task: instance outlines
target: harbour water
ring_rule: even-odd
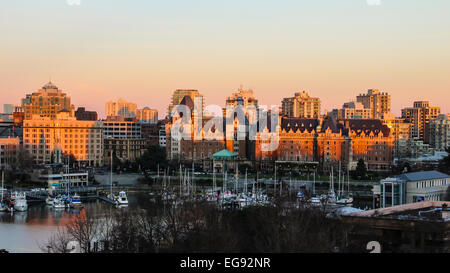
[[[70,209],[54,209],[44,203],[36,205],[30,206],[27,212],[17,212],[13,214],[6,212],[0,212],[0,249],[4,249],[12,253],[38,253],[43,252],[40,247],[45,247],[49,239],[58,229],[58,227],[62,227],[66,225],[79,213],[85,213],[95,217],[110,213],[118,209],[135,210],[149,205],[148,193],[136,193],[128,193],[129,206],[125,208],[116,208],[105,202],[99,200],[83,203],[84,207],[82,210]]]

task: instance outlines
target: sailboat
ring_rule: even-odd
[[[1,190],[0,207],[0,212],[3,212],[7,210],[6,206],[4,202],[4,190],[5,192],[4,185],[4,172],[2,172],[2,186],[0,190]]]
[[[335,202],[338,204],[345,205],[349,205],[353,203],[353,197],[350,196],[349,179],[349,175],[347,175],[347,178],[348,190],[346,195],[340,195],[337,201]],[[343,184],[342,188],[343,190],[341,191],[344,191],[344,184],[345,179],[343,179]]]
[[[333,167],[331,168],[330,181],[330,187],[327,195],[324,195],[323,198],[328,204],[335,204],[336,202],[336,194],[334,190]]]

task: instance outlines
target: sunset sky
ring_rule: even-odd
[[[75,106],[85,106],[90,110],[96,110],[103,118],[105,101],[121,98],[137,103],[140,108],[146,106],[158,109],[160,118],[165,117],[172,92],[176,89],[197,89],[205,96],[206,104],[225,105],[225,98],[242,85],[253,89],[260,104],[280,104],[282,99],[302,90],[322,99],[322,109],[331,110],[371,88],[389,92],[392,97],[392,108],[395,115],[400,115],[400,109],[412,105],[413,100],[428,100],[447,114],[450,110],[450,0],[381,0],[381,5],[369,5],[367,0],[137,0],[81,0],[81,5],[69,5],[67,0],[0,0],[0,104],[11,103],[19,104],[21,98],[43,86],[49,79],[70,95]]]

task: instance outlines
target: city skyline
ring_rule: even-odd
[[[3,3],[0,12],[0,32],[5,41],[0,45],[0,102],[18,104],[25,93],[34,92],[51,78],[56,85],[71,95],[74,105],[98,111],[100,117],[104,117],[104,103],[120,98],[157,109],[162,119],[166,114],[172,92],[177,89],[195,89],[205,96],[205,105],[215,104],[223,106],[227,95],[237,90],[241,84],[247,89],[253,89],[260,105],[281,105],[282,99],[304,90],[312,96],[322,98],[322,110],[330,111],[369,89],[378,89],[392,95],[392,112],[398,117],[402,108],[409,107],[416,101],[424,100],[441,107],[442,113],[450,113],[448,98],[441,96],[450,90],[450,51],[449,19],[444,16],[450,5],[444,0],[432,5],[417,0],[381,1],[381,5],[370,5],[364,0],[332,1],[326,0],[310,2],[286,1],[275,3],[268,1],[232,1],[213,3],[209,1],[175,1],[168,3],[153,1],[136,4],[118,1],[81,1],[79,5],[70,5],[64,0],[48,0],[39,2],[15,1]]]
[[[99,119],[104,119],[108,116],[105,113],[105,105],[113,101],[122,100],[127,101],[126,96],[123,96],[116,99],[106,99],[103,103],[103,107],[95,108],[87,108],[88,103],[78,105],[74,104],[75,108],[85,108],[88,110],[94,111],[99,114]],[[341,103],[343,104],[333,105],[328,109],[322,109],[320,115],[325,116],[332,113],[332,110],[340,109],[344,106],[350,102],[357,103],[357,96],[362,94],[373,89],[368,89],[355,95]],[[156,109],[160,114],[160,119],[164,119],[168,116],[168,112],[167,107],[171,104],[160,106],[147,105],[141,102],[137,104],[132,101],[128,101],[129,103],[137,105],[138,108],[149,108]],[[403,109],[412,107],[413,103],[410,105],[406,105],[400,108],[397,112],[393,108],[391,112],[397,117],[401,117]],[[5,111],[4,107],[7,105],[20,105],[20,101],[24,98],[25,94],[24,93],[17,103],[15,102],[5,101],[2,106],[3,113]],[[427,100],[414,100],[414,104],[416,102],[425,101],[440,108],[442,113],[445,114],[445,106],[441,107],[439,104],[435,104]],[[217,105],[221,107],[225,107],[228,96],[224,95],[222,104],[220,101]],[[58,87],[61,91],[66,93],[73,100],[72,94]],[[235,90],[250,90],[255,91],[252,89],[247,89],[242,86]],[[321,100],[322,105],[327,105],[326,100]],[[35,90],[29,93],[33,93],[39,91],[40,87]],[[271,104],[273,105],[277,105],[281,107],[282,103],[277,104]],[[214,104],[205,104],[205,106],[216,105]],[[45,85],[54,84],[54,82],[50,82]],[[270,104],[265,104],[270,107]],[[206,100],[208,98],[202,97]],[[171,95],[167,96],[171,98]],[[230,94],[233,92],[235,91],[231,91]],[[286,98],[281,98],[282,100]],[[257,96],[254,97],[258,98]]]

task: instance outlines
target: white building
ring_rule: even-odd
[[[59,188],[65,188],[67,185],[67,183],[70,183],[70,187],[88,186],[88,174],[87,172],[85,173],[74,173],[66,174],[68,173],[54,174],[44,174],[39,177],[40,182],[46,182],[48,186],[49,187],[53,186]]]
[[[423,171],[421,172],[415,172],[402,174],[395,177],[390,177],[380,181],[380,185],[376,185],[373,190],[374,194],[380,198],[380,207],[387,207],[425,201],[441,201],[445,195],[447,190],[450,185],[450,175],[436,171]]]

